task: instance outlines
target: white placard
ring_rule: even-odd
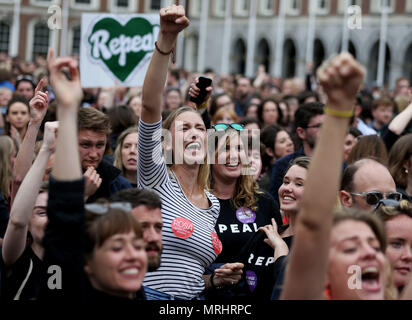
[[[160,28],[159,24],[160,20],[158,15],[123,14],[123,15],[88,13],[82,15],[80,55],[80,70],[82,87],[112,87],[116,85],[126,87],[142,86],[144,79],[154,48],[154,44],[157,39]]]

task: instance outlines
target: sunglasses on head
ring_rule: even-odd
[[[111,203],[95,203],[87,204],[85,205],[85,209],[90,212],[101,215],[108,213],[109,209],[118,209],[129,212],[132,210],[132,205],[128,202],[115,202]]]
[[[19,75],[18,77],[17,75],[16,82],[23,81],[28,81],[32,83],[36,83],[35,82],[34,78],[30,75]]]
[[[390,192],[385,194],[381,192],[364,192],[362,193],[350,193],[353,195],[364,197],[366,201],[369,205],[377,205],[379,201],[383,200],[385,197],[385,200],[393,200],[399,202],[402,198],[402,194],[398,192]]]
[[[214,125],[213,124],[213,128],[217,131],[226,131],[229,127],[233,129],[238,131],[242,131],[244,130],[244,126],[240,124],[236,123],[229,124],[223,123],[219,123]]]

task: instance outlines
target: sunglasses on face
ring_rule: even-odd
[[[95,214],[102,215],[108,213],[109,209],[118,209],[129,212],[132,210],[132,205],[128,202],[115,202],[111,203],[96,203],[86,204],[85,207],[86,210]]]
[[[233,129],[238,131],[242,131],[244,130],[244,126],[240,124],[236,123],[229,124],[223,123],[219,123],[214,125],[213,124],[213,128],[217,131],[226,131],[229,127]]]
[[[369,205],[377,205],[379,201],[383,200],[385,197],[385,200],[393,200],[399,202],[402,198],[402,194],[398,192],[392,192],[384,194],[381,192],[364,192],[362,193],[350,193],[353,195],[364,197],[366,201]]]

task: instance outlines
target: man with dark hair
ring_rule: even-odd
[[[103,113],[93,108],[81,108],[78,113],[78,137],[79,151],[81,164],[85,179],[85,195],[88,203],[94,202],[100,198],[108,198],[115,192],[132,187],[128,180],[120,175],[121,171],[107,162],[102,161],[106,148],[110,126],[109,118]]]
[[[162,247],[162,229],[163,225],[161,211],[161,201],[159,196],[154,192],[149,190],[133,188],[120,191],[110,197],[110,202],[129,202],[132,206],[132,213],[139,222],[143,230],[143,238],[145,242],[148,259],[148,271],[151,272],[156,270],[160,266]]]
[[[401,194],[397,192],[395,183],[387,167],[376,160],[371,158],[366,158],[357,161],[346,168],[343,174],[341,182],[341,189],[339,193],[341,204],[346,207],[352,207],[366,211],[372,211],[380,199],[387,198],[396,200],[400,200]]]
[[[36,83],[32,75],[19,75],[16,79],[15,90],[16,94],[22,96],[23,96],[29,101],[33,98],[35,93]]]
[[[285,172],[290,162],[296,158],[302,156],[312,156],[316,141],[318,138],[320,130],[324,117],[324,112],[323,110],[324,104],[319,102],[313,102],[303,105],[295,112],[294,129],[300,142],[301,146],[296,152],[278,159],[273,166],[271,173],[271,177],[270,190],[276,201],[278,202],[278,190],[282,183]]]
[[[235,93],[236,98],[235,101],[235,112],[236,112],[238,116],[243,116],[245,110],[252,96],[253,87],[250,79],[246,77],[241,77],[237,80],[236,84]]]
[[[300,92],[297,97],[299,102],[299,105],[302,105],[313,102],[319,102],[319,96],[316,92],[312,91],[305,90]]]

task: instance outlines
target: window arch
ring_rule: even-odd
[[[412,81],[412,44],[411,42],[407,50],[406,51],[404,61],[404,66],[403,71],[404,69],[404,75],[408,78],[411,83]]]
[[[296,67],[296,48],[293,40],[291,39],[287,39],[284,43],[283,47],[283,51],[282,72],[282,77],[285,78],[291,78],[295,77]]]
[[[244,74],[246,69],[246,45],[243,39],[239,38],[235,43],[234,50],[233,49],[234,55],[232,58],[233,63],[232,66],[232,71],[235,73]]]
[[[377,80],[377,76],[379,59],[379,50],[380,42],[378,39],[372,47],[369,55],[368,72],[368,81],[370,84],[375,82]],[[385,66],[384,71],[384,84],[387,84],[389,79],[391,53],[388,45],[386,44]]]
[[[269,44],[267,40],[263,38],[259,42],[257,47],[257,51],[256,60],[257,65],[264,65],[265,67],[266,72],[270,72],[270,60],[271,54]]]

